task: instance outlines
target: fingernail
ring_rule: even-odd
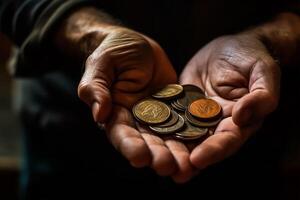
[[[92,106],[92,110],[94,121],[97,122],[98,115],[100,107],[99,103],[98,102],[94,102]]]

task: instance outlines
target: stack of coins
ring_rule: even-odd
[[[171,135],[182,140],[193,140],[198,139],[213,133],[214,129],[222,118],[222,107],[215,101],[206,97],[206,96],[202,90],[196,86],[192,85],[187,85],[169,84],[148,98],[142,100],[135,104],[132,110],[134,116],[138,122],[148,125],[151,130],[160,135]]]

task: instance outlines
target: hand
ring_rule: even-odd
[[[214,99],[222,105],[224,118],[217,127],[214,134],[196,147],[191,153],[190,158],[191,163],[200,170],[212,164],[222,160],[234,153],[248,138],[252,134],[257,130],[265,117],[276,108],[278,103],[280,82],[280,69],[263,44],[255,35],[243,33],[239,35],[231,36],[227,36],[216,39],[207,45],[196,54],[186,66],[180,77],[180,84],[193,84],[202,88],[208,96]]]
[[[125,28],[116,27],[111,29],[105,38],[89,57],[86,62],[85,72],[78,87],[78,91],[80,98],[88,104],[92,109],[93,115],[96,122],[105,123],[106,132],[109,139],[116,149],[124,155],[134,167],[139,167],[150,166],[160,175],[164,176],[176,173],[180,180],[181,173],[192,172],[189,160],[189,152],[185,145],[174,140],[164,140],[156,136],[150,131],[139,126],[135,122],[131,113],[131,106],[140,99],[150,95],[156,89],[170,83],[176,83],[177,79],[176,74],[164,52],[158,44],[149,38],[141,34]]]

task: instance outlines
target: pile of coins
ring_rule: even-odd
[[[195,140],[207,135],[213,134],[215,128],[222,118],[222,107],[215,101],[206,97],[203,91],[199,87],[192,85],[187,85],[169,84],[148,98],[142,100],[133,106],[132,111],[134,116],[138,122],[148,125],[151,130],[160,135],[171,135],[182,140]]]

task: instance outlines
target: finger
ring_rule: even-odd
[[[114,99],[114,103],[121,105],[129,109],[132,108],[134,104],[136,104],[138,100],[142,99],[148,96],[150,96],[149,90],[145,90],[140,92],[134,93],[130,93],[130,96],[128,93],[116,90],[114,90],[112,94],[112,98]]]
[[[258,129],[261,123],[257,123],[252,126],[241,128],[234,124],[231,118],[226,118],[220,123],[215,132],[215,134],[209,137],[192,151],[190,158],[192,164],[199,169],[203,169],[210,165],[223,160],[237,151],[240,147],[253,132]]]
[[[241,98],[234,106],[232,116],[235,123],[240,126],[244,126],[253,122],[257,120],[262,119],[267,115],[273,111],[274,111],[278,104],[279,98],[280,72],[278,66],[268,65],[261,61],[258,61],[254,67],[250,75],[250,93]]]
[[[185,85],[183,84],[188,84],[195,85],[203,89],[205,89],[201,77],[195,69],[197,67],[190,67],[189,65],[187,66],[186,66],[184,70],[181,74],[179,80],[180,84]]]
[[[177,169],[177,165],[175,160],[172,154],[165,144],[164,140],[161,138],[157,136],[152,134],[151,130],[145,126],[140,124],[137,124],[138,129],[142,134],[142,136],[147,144],[152,154],[152,162],[151,167],[155,170],[158,175],[163,176],[169,176],[173,174]]]
[[[169,176],[173,174],[174,174],[177,169],[177,164],[172,154],[165,144],[163,140],[160,138],[154,135],[147,133],[142,133],[142,136],[147,144],[152,154],[152,160],[151,167],[155,170],[158,175],[163,176]]]
[[[240,126],[245,126],[252,123],[257,120],[262,119],[268,114],[272,112],[276,107],[278,103],[278,99],[275,99],[272,94],[266,91],[262,90],[258,90],[246,95],[242,98],[234,105],[233,109],[233,113],[232,115],[234,123],[235,123]]]
[[[206,79],[205,77],[207,74],[207,64],[206,62],[208,54],[205,51],[201,50],[200,49],[195,55],[187,64],[181,74],[179,78],[179,82],[182,84],[190,84],[195,85],[203,89],[204,90],[206,90],[204,80]]]
[[[105,122],[109,115],[111,110],[111,102],[112,102],[110,93],[109,89],[111,85],[113,78],[112,66],[108,66],[110,65],[107,58],[108,56],[102,53],[101,56],[96,56],[99,54],[96,50],[88,59],[86,63],[85,72],[82,78],[78,87],[78,94],[81,100],[82,100],[86,103],[91,107],[94,119],[97,122]]]
[[[171,152],[177,163],[178,169],[174,175],[172,175],[173,180],[178,183],[184,183],[191,179],[195,173],[195,169],[191,163],[189,158],[190,154],[190,153],[187,147],[182,142],[174,140],[167,140],[165,142],[167,146]]]
[[[113,115],[110,119],[106,127],[108,137],[111,142],[116,149],[127,159],[128,159],[132,166],[137,167],[141,167],[150,166],[152,158],[151,153],[146,143],[139,132],[134,128],[134,121],[130,113],[127,109],[117,106],[114,107]]]
[[[234,101],[229,100],[222,98],[218,96],[209,96],[209,98],[213,99],[221,105],[222,109],[222,117],[224,118],[228,117],[232,115],[232,109],[235,103]]]
[[[155,67],[157,70],[158,68],[161,70],[158,70],[154,71],[153,81],[152,79],[153,86],[154,85],[159,85],[161,86],[173,83],[177,83],[177,75],[168,57],[162,48],[154,41],[150,38],[146,37],[148,40],[153,50],[154,54],[153,53],[154,58],[152,59],[156,60]],[[168,75],[168,78],[162,79],[162,74],[164,74]],[[152,88],[152,92],[156,90],[158,88]]]

